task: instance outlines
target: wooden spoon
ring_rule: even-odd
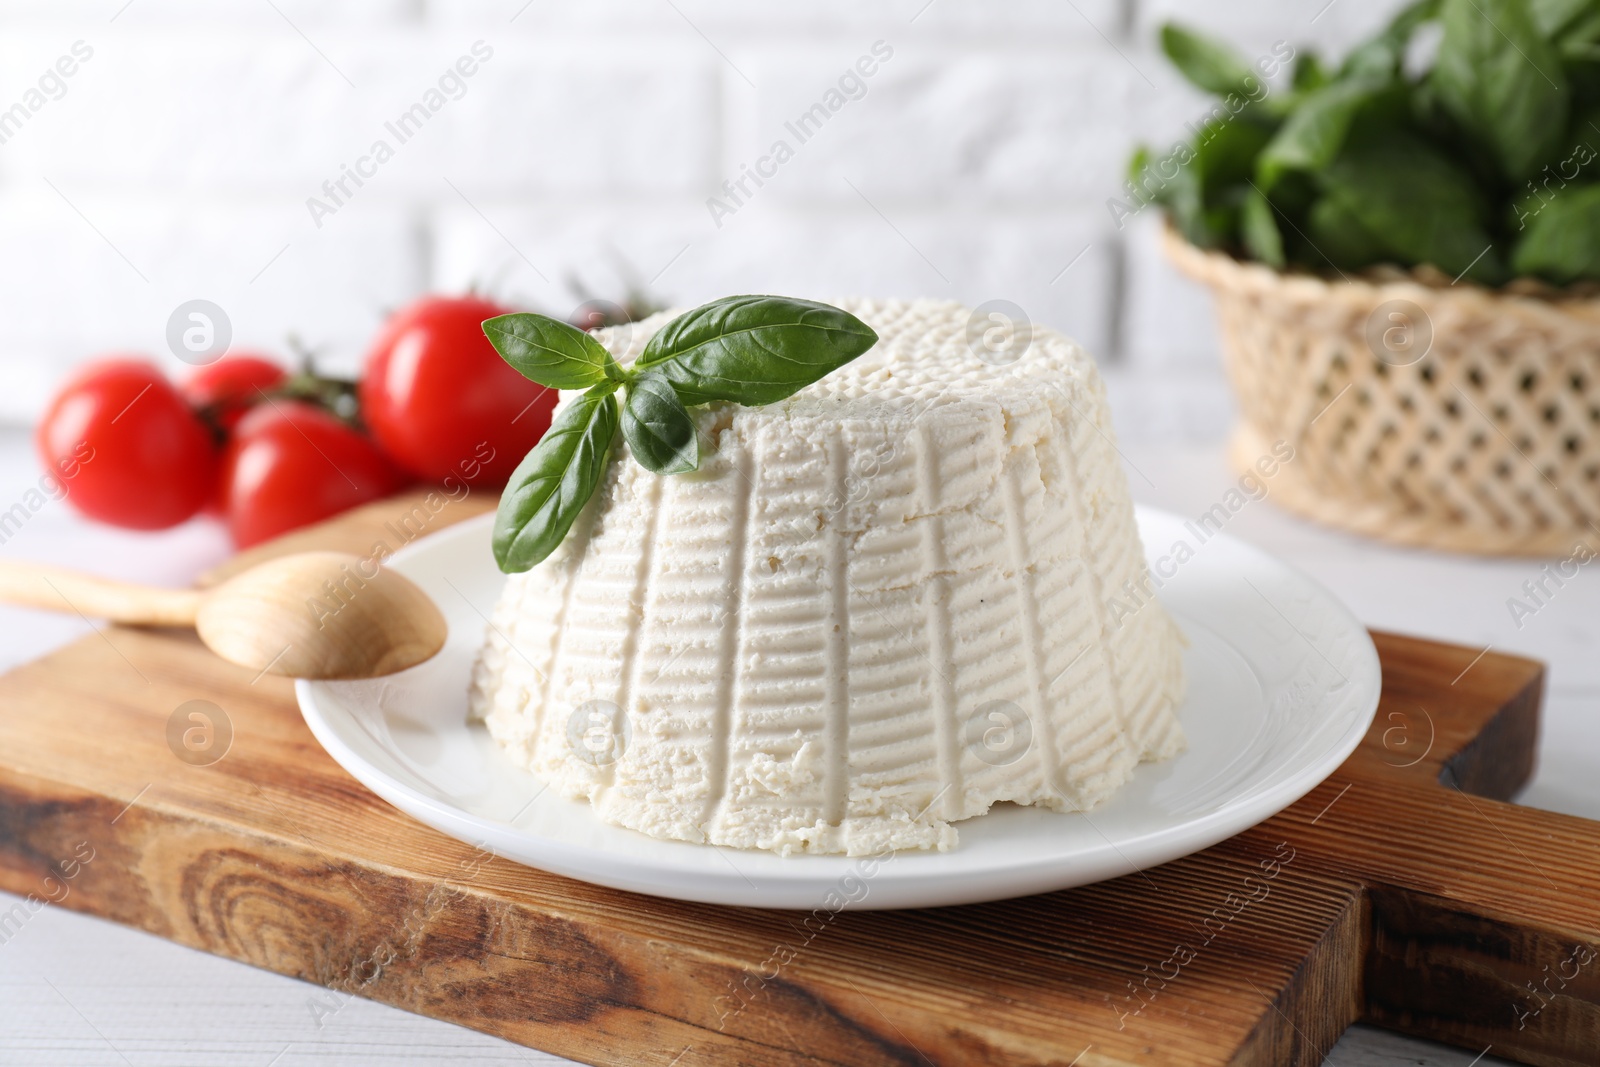
[[[201,640],[221,657],[252,670],[309,679],[356,679],[394,673],[429,659],[445,644],[447,623],[428,595],[403,576],[351,554],[320,551],[291,554],[265,561],[206,591],[178,590],[135,585],[45,565],[0,559],[0,601],[145,626],[195,627]]]

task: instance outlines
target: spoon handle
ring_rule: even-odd
[[[136,585],[44,564],[0,558],[0,601],[135,625],[185,627],[193,626],[202,594],[198,592]]]

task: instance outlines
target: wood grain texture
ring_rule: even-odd
[[[251,675],[208,654],[189,633],[108,629],[0,678],[0,886],[136,926],[195,947],[596,1064],[718,1064],[1315,1065],[1355,1019],[1539,1064],[1594,1063],[1600,1042],[1600,912],[1592,873],[1600,863],[1600,824],[1504,804],[1531,772],[1543,670],[1530,661],[1379,634],[1386,681],[1382,707],[1363,745],[1338,773],[1282,815],[1196,856],[1092,887],[987,905],[905,912],[775,912],[679,903],[606,890],[520,867],[424,828],[370,794],[328,759],[301,722],[287,680]],[[323,547],[366,554],[375,539],[399,548],[395,514],[415,516],[416,497],[370,507],[268,551]],[[231,741],[188,748],[172,740],[171,721],[193,700],[211,701],[231,725]],[[479,512],[490,502],[470,499],[431,514],[421,533]]]

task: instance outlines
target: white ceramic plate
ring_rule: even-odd
[[[1366,631],[1330,593],[1290,567],[1233,538],[1203,530],[1165,513],[1140,509],[1138,526],[1155,572],[1172,575],[1159,594],[1187,636],[1187,697],[1180,713],[1190,747],[1173,761],[1140,766],[1131,782],[1093,813],[1072,815],[1000,804],[986,816],[958,823],[959,846],[947,852],[901,852],[879,862],[836,856],[791,856],[658,840],[598,821],[586,803],[564,800],[506,759],[481,725],[465,721],[469,670],[503,580],[492,559],[488,514],[423,539],[394,556],[393,565],[432,595],[449,620],[450,641],[436,658],[405,673],[367,682],[297,682],[298,700],[312,732],[337,762],[384,799],[431,827],[520,863],[602,885],[672,898],[730,905],[796,909],[895,908],[962,904],[1020,896],[1086,884],[1161,864],[1212,845],[1281,811],[1325,779],[1355,749],[1375,713],[1381,681],[1377,654]]]

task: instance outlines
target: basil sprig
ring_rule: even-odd
[[[533,313],[506,314],[483,322],[484,333],[505,361],[522,375],[550,388],[586,390],[560,411],[545,436],[516,468],[500,500],[493,536],[494,557],[503,573],[530,570],[559,546],[602,478],[619,428],[637,462],[654,473],[671,476],[699,469],[699,440],[689,407],[719,400],[758,407],[783,400],[866,352],[879,338],[869,326],[840,309],[816,302],[769,296],[733,296],[709,303],[673,319],[654,335],[633,367],[622,367],[594,337],[563,322]],[[627,392],[619,412],[617,389]]]

